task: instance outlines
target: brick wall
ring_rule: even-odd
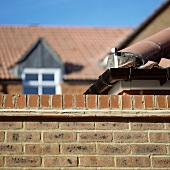
[[[100,96],[92,95],[85,96],[81,95],[44,95],[40,96],[36,95],[0,95],[0,169],[21,169],[28,170],[32,169],[37,170],[44,169],[67,170],[80,170],[88,169],[92,170],[131,169],[170,169],[170,96],[154,96],[150,95],[140,96],[133,96],[127,95],[121,96],[111,95],[113,96],[104,95]]]

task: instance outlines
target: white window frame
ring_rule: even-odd
[[[42,88],[45,87],[55,87],[55,90],[56,94],[61,94],[61,85],[60,87],[61,79],[61,69],[57,68],[59,69],[41,69],[43,68],[39,69],[31,68],[27,68],[25,69],[24,69],[22,74],[23,86],[23,94],[24,92],[24,87],[38,87],[38,94],[41,95],[42,93]],[[42,76],[44,74],[54,74],[54,81],[43,81]],[[31,80],[29,81],[25,80],[26,76],[26,74],[38,74],[38,80]]]

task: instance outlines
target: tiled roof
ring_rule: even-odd
[[[9,71],[10,66],[15,65],[37,40],[40,37],[44,38],[49,45],[59,56],[64,63],[69,63],[82,66],[83,69],[81,71],[73,72],[64,76],[64,79],[71,80],[89,80],[96,79],[97,75],[103,72],[103,68],[97,65],[98,60],[109,52],[112,47],[118,44],[135,29],[131,28],[106,28],[84,27],[52,27],[30,26],[0,26],[0,79],[12,79],[16,78],[12,76]]]

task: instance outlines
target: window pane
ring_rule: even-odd
[[[45,81],[54,81],[54,74],[43,74],[42,78],[44,82]]]
[[[28,80],[31,80],[38,81],[38,74],[26,74],[26,78],[24,79]]]
[[[26,94],[38,94],[38,87],[33,87],[29,86],[31,87],[24,87],[23,91],[25,95]]]
[[[43,87],[42,89],[42,93],[45,94],[55,94],[55,87]]]

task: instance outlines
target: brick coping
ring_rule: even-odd
[[[43,117],[47,117],[66,118],[75,117],[79,118],[92,117],[117,118],[127,118],[125,117],[138,118],[142,117],[145,118],[149,117],[158,118],[160,117],[165,118],[170,118],[170,110],[69,110],[45,110],[29,109],[31,110],[25,109],[0,109],[0,117],[23,117],[21,116],[27,117],[32,116]]]

